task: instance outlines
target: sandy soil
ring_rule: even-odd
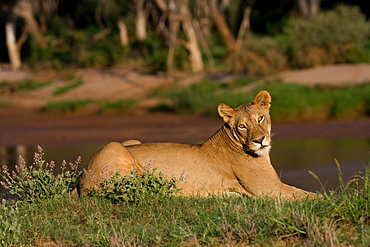
[[[107,99],[138,98],[143,99],[154,89],[165,85],[169,82],[164,74],[142,74],[135,70],[122,68],[109,68],[105,69],[82,69],[70,71],[54,72],[56,71],[47,71],[34,74],[27,71],[12,71],[0,70],[0,82],[4,81],[13,82],[26,79],[33,79],[46,82],[52,80],[55,82],[40,89],[29,92],[24,92],[0,91],[1,101],[10,103],[17,107],[34,109],[44,106],[47,102],[65,100],[90,99]],[[287,71],[262,79],[257,82],[242,89],[238,89],[239,92],[250,90],[265,80],[270,80],[274,78],[282,78],[284,81],[310,85],[343,86],[370,82],[370,64],[341,64],[339,65],[332,65],[296,71]],[[183,85],[187,85],[202,79],[209,79],[213,81],[228,81],[241,75],[226,74],[224,73],[204,73],[196,74],[181,72],[177,72],[173,78],[176,84]],[[83,81],[82,85],[66,93],[59,95],[53,95],[56,89],[67,85],[72,82],[68,80],[69,74],[76,79],[79,78]],[[150,100],[146,101],[144,100],[141,105],[151,104]]]

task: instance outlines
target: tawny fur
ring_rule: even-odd
[[[182,188],[181,193],[188,195],[204,195],[234,192],[255,197],[264,196],[290,198],[296,198],[312,196],[313,194],[281,182],[270,162],[269,152],[271,145],[271,125],[269,112],[271,97],[267,91],[261,91],[255,97],[253,103],[244,104],[234,109],[224,104],[219,105],[218,110],[225,123],[216,133],[203,143],[198,145],[190,145],[171,143],[150,143],[142,144],[138,141],[132,140],[123,143],[113,142],[108,144],[94,155],[84,172],[80,182],[80,191],[84,194],[97,187],[104,177],[101,171],[109,171],[108,175],[118,171],[122,175],[128,175],[130,170],[135,169],[141,172],[144,166],[150,164],[150,168],[157,168],[157,172],[161,172],[169,178],[182,176],[185,180],[178,183],[178,188]]]

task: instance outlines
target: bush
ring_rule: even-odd
[[[123,201],[130,203],[138,203],[143,202],[147,203],[150,197],[150,200],[159,199],[173,195],[180,191],[176,186],[178,179],[174,177],[169,180],[165,177],[163,173],[157,173],[155,168],[147,168],[142,174],[132,171],[130,176],[126,176],[122,177],[118,172],[112,177],[106,179],[102,182],[97,190],[90,193],[90,195],[108,199],[114,202]],[[182,176],[179,180],[182,181]]]
[[[370,63],[370,41],[368,41],[364,48],[362,45],[355,45],[351,47],[347,50],[345,52],[343,55],[346,62],[353,63]]]
[[[50,198],[57,195],[69,193],[74,187],[82,172],[77,170],[81,162],[81,158],[79,156],[74,163],[69,162],[70,170],[67,170],[67,162],[63,160],[61,167],[61,172],[57,176],[54,172],[55,162],[46,163],[43,157],[44,154],[42,148],[38,145],[38,152],[35,152],[33,165],[27,166],[25,161],[21,155],[19,159],[19,165],[15,165],[15,171],[10,172],[7,166],[3,164],[1,177],[5,180],[0,182],[4,188],[8,190],[10,194],[16,195],[20,200],[29,201],[36,201],[40,199]]]
[[[241,72],[246,73],[249,75],[264,75],[273,73],[279,71],[283,70],[287,65],[287,60],[282,53],[280,48],[278,42],[270,38],[263,38],[259,39],[255,38],[247,42],[245,46],[239,53],[234,56],[233,61],[233,70],[236,72]]]
[[[297,18],[290,21],[285,31],[287,35],[291,36],[293,40],[287,51],[288,53],[289,63],[292,68],[302,68],[325,64],[343,62],[347,62],[344,53],[355,45],[359,49],[365,50],[364,46],[370,34],[370,26],[366,19],[365,15],[361,13],[358,7],[341,5],[338,5],[334,10],[320,13],[309,18]]]
[[[19,216],[19,212],[20,210],[16,207],[9,207],[5,206],[6,202],[3,199],[3,205],[0,205],[0,246],[19,246],[20,239],[22,235],[21,226]]]

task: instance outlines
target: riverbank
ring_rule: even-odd
[[[0,125],[0,146],[31,145],[46,145],[103,143],[111,141],[122,141],[130,139],[137,139],[143,142],[180,142],[184,143],[195,142],[201,142],[207,139],[224,124],[221,118],[208,118],[203,116],[189,115],[179,115],[159,113],[143,114],[122,113],[108,114],[86,114],[82,115],[72,114],[47,114],[36,111],[15,111],[0,111],[1,118]],[[274,139],[330,138],[347,138],[351,137],[370,138],[370,118],[361,118],[363,119],[320,122],[309,122],[299,123],[273,124]]]

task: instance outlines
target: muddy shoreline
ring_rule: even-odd
[[[0,146],[33,145],[48,145],[102,143],[113,141],[122,141],[130,139],[137,139],[143,142],[175,142],[186,143],[201,142],[207,139],[224,124],[221,119],[198,116],[163,114],[135,114],[107,114],[99,115],[95,114],[81,115],[71,114],[64,115],[60,114],[56,115],[46,114],[40,112],[24,111],[6,111],[0,113]],[[273,124],[273,131],[274,139],[331,138],[370,138],[370,117],[356,120],[307,123],[297,123]]]

